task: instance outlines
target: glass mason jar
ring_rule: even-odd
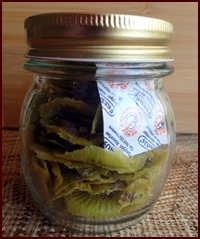
[[[122,229],[132,225],[142,219],[155,204],[166,182],[172,162],[176,138],[174,114],[168,97],[163,87],[163,77],[173,73],[173,68],[166,63],[172,60],[169,56],[170,51],[168,46],[174,29],[171,24],[162,20],[128,15],[106,14],[54,13],[32,16],[25,20],[26,41],[29,47],[26,54],[29,59],[23,66],[27,70],[33,73],[33,82],[26,96],[22,107],[20,121],[21,159],[24,176],[31,195],[38,207],[46,217],[55,223],[67,228],[85,233],[104,233]]]

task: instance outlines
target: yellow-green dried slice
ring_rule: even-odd
[[[61,186],[54,190],[55,195],[56,195],[54,199],[57,199],[61,197],[66,196],[78,190],[78,191],[82,191],[86,192],[91,195],[96,195],[105,194],[118,190],[122,190],[122,186],[120,187],[119,185],[118,189],[115,189],[114,184],[113,186],[110,184],[96,185],[92,185],[88,183],[82,182],[77,182],[77,180],[72,181],[74,182],[70,181],[67,183],[63,183]],[[119,184],[120,186],[120,183]]]
[[[109,183],[105,184],[94,185],[90,184],[91,188],[91,192],[87,192],[91,195],[96,195],[109,194],[111,192],[116,190],[112,190],[111,184]]]
[[[92,123],[92,119],[95,114],[95,109],[91,107],[83,101],[76,101],[72,99],[65,97],[67,98],[57,98],[48,103],[46,103],[40,106],[39,110],[41,118],[39,123],[46,128],[48,134],[50,133],[54,133],[58,135],[63,139],[68,141],[73,144],[84,146],[91,145],[98,145],[102,144],[103,140],[103,132],[94,135],[90,135],[90,131]],[[82,133],[82,129],[87,130]],[[74,122],[78,120],[78,123]]]
[[[73,215],[78,216],[80,216],[88,218],[104,218],[116,216],[121,210],[124,207],[118,202],[121,194],[121,192],[114,192],[108,195],[109,196],[101,195],[93,195],[95,196],[90,195],[86,192],[75,192],[65,197],[66,207],[67,205],[67,211]]]
[[[145,178],[149,180],[149,182],[153,183],[158,177],[159,173],[160,173],[161,165],[155,165],[149,168],[144,168],[143,170],[136,172],[133,178],[135,180],[141,178]]]
[[[97,107],[100,100],[96,82],[94,81],[79,81],[70,79],[66,79],[62,80],[56,79],[57,80],[48,79],[48,81],[53,89],[53,91],[50,96],[53,99],[57,97],[63,98],[66,97],[72,98],[75,100],[81,100],[88,104],[89,105],[95,108]]]
[[[92,123],[92,127],[91,134],[95,134],[96,133],[96,129],[99,125],[103,124],[102,109],[102,107],[100,103],[97,108],[97,110],[94,118]]]
[[[22,121],[21,130],[21,134],[24,139],[24,144],[28,145],[27,146],[27,147],[34,142],[35,142],[35,136],[41,127],[39,121],[40,117],[38,109],[42,103],[47,102],[50,89],[48,88],[39,90],[34,87],[34,89],[29,92],[28,91],[29,96],[29,100],[25,105],[24,103],[22,107],[24,108],[20,117],[21,117],[21,123]]]
[[[151,167],[155,165],[161,165],[166,159],[167,161],[168,153],[169,153],[168,150],[164,150],[159,148],[156,148],[152,150],[153,155],[154,153],[154,158],[148,165],[147,163],[147,167]]]
[[[63,139],[58,135],[54,133],[51,133],[47,134],[46,129],[45,131],[43,127],[40,133],[42,135],[37,138],[45,145],[51,149],[55,148],[56,149],[60,148],[60,150],[70,151],[74,151],[72,150],[83,148],[82,146],[71,144],[70,142]]]
[[[95,166],[90,166],[92,167],[86,168],[77,169],[77,170],[81,176],[83,180],[85,180],[92,181],[101,179],[101,178],[102,175],[106,175],[108,173],[109,169],[99,167]]]
[[[87,138],[80,135],[75,135],[68,129],[69,130],[64,129],[61,127],[54,125],[47,125],[43,119],[40,119],[40,121],[41,125],[45,127],[47,129],[47,133],[55,133],[61,137],[62,139],[66,140],[75,145],[75,144],[83,146],[96,145],[100,145],[103,141],[103,135],[101,132],[94,135],[88,136],[87,137]]]
[[[59,112],[62,108],[66,107],[73,108],[73,110],[77,112],[85,115],[92,116],[95,114],[95,110],[91,107],[86,104],[85,102],[81,101],[76,101],[70,98],[64,97],[66,98],[56,98],[51,101],[52,102],[46,103],[41,105],[39,109],[40,115],[44,120],[45,122],[45,124],[50,124],[52,123],[50,119]]]
[[[144,167],[140,170],[138,170],[135,174],[133,179],[135,180],[142,177],[144,178],[144,177],[148,179],[151,183],[155,181],[157,179],[161,169],[163,162],[167,159],[168,153],[168,151],[166,150],[161,150],[157,148],[152,151],[154,155],[154,157],[150,162],[146,163]]]
[[[109,193],[118,190],[122,190],[128,186],[128,184],[123,180],[115,180],[114,182],[110,183],[98,184],[98,185],[90,183],[93,181],[84,181],[84,180],[81,175],[77,173],[77,171],[70,170],[66,169],[62,169],[62,180],[63,178],[62,184],[58,186],[60,187],[54,188],[54,192],[56,196],[55,199],[65,196],[72,193],[73,191],[77,190],[81,191],[85,191],[92,195],[105,193]]]
[[[68,194],[68,191],[69,191],[70,194],[73,190],[76,190],[72,187],[72,191],[71,191],[68,190],[71,190],[70,187],[73,184],[80,181],[79,180],[80,175],[76,170],[65,168],[60,168],[61,172],[60,172],[62,176],[62,183],[58,186],[60,187],[54,188],[54,192],[56,196],[57,195],[62,191],[65,190]]]
[[[35,155],[35,154],[31,156],[31,160],[30,161],[29,166],[26,171],[27,175],[26,180],[27,178],[28,184],[28,185],[32,185],[30,189],[32,193],[40,199],[48,204],[51,204],[52,195],[53,195],[51,178],[50,175],[46,162],[42,160],[37,159]]]
[[[113,178],[100,178],[92,181],[88,179],[87,180],[86,182],[90,183],[92,185],[101,185],[111,183],[113,183],[117,180]]]
[[[74,161],[83,162],[95,165],[104,168],[117,171],[119,173],[132,173],[135,166],[133,162],[129,158],[125,156],[122,150],[118,148],[115,148],[115,151],[111,151],[105,150],[97,146],[91,145],[93,146],[86,146],[85,148],[73,151],[74,152],[67,152],[63,154],[59,153],[55,153],[56,156],[67,159],[68,160]]]
[[[113,178],[108,178],[100,177],[95,179],[94,177],[92,180],[90,178],[86,178],[85,177],[84,182],[90,183],[92,185],[101,185],[115,182],[117,180]]]
[[[91,195],[107,195],[115,191],[122,191],[127,187],[127,183],[125,181],[121,181],[119,180],[111,184],[111,183],[104,184],[98,185],[91,184],[86,182],[79,182],[75,179],[76,180],[71,180],[63,184],[55,190],[54,190],[56,197],[55,195],[54,200],[68,195],[74,192],[75,191],[81,191],[86,192]]]
[[[91,184],[91,192],[87,191],[92,195],[97,195],[95,194],[101,195],[99,194],[105,195],[103,194],[107,195],[111,193],[112,192],[117,191],[121,191],[125,190],[125,189],[128,185],[129,184],[125,181],[121,180],[118,180],[112,183],[108,183],[104,184],[95,185],[91,183],[90,186]]]
[[[119,201],[123,206],[126,206],[131,204],[135,198],[142,198],[150,192],[151,184],[147,179],[140,178],[130,184],[123,192]]]
[[[133,173],[120,174],[115,171],[108,171],[108,172],[105,176],[103,175],[98,179],[91,181],[90,178],[88,178],[84,179],[90,181],[91,184],[99,184],[112,183],[117,181],[120,180],[129,182],[129,181],[133,180],[135,174]]]
[[[90,195],[92,192],[92,188],[90,184],[82,182],[78,182],[78,180],[76,179],[72,179],[70,180],[65,180],[58,188],[54,189],[54,191],[55,195],[54,200],[68,195],[72,193],[76,190],[88,192]]]
[[[88,192],[90,194],[92,194],[93,191],[90,184],[81,182],[70,182],[62,185],[54,191],[56,196],[54,199],[56,199],[60,198],[64,196],[66,196],[72,193],[76,190]]]
[[[109,171],[106,175],[106,177],[115,179],[116,180],[123,180],[128,181],[132,180],[135,174],[133,173],[128,173],[120,174],[115,171]]]
[[[149,194],[146,194],[144,197],[140,198],[135,198],[130,205],[127,206],[122,209],[119,215],[127,215],[128,213],[132,213],[138,210],[142,207],[144,207],[147,202],[148,198],[149,198]]]
[[[61,175],[61,171],[59,165],[57,163],[53,162],[51,162],[51,170],[54,176],[55,176],[52,182],[53,186],[53,189],[54,191],[62,184],[63,180],[63,176]]]
[[[150,151],[149,151],[135,155],[129,158],[133,161],[134,167],[134,171],[140,170],[145,164],[148,158],[148,160],[151,159],[151,161],[154,157],[154,154]]]
[[[87,168],[91,166],[92,166],[92,164],[76,161],[71,161],[54,155],[54,151],[44,146],[36,144],[33,144],[30,148],[36,153],[38,158],[42,160],[45,160],[51,162],[61,163],[67,167],[71,169],[76,169]]]
[[[78,162],[78,161],[76,162],[68,160],[63,159],[54,155],[55,154],[40,152],[38,154],[37,152],[37,157],[44,160],[51,162],[55,162],[62,163],[64,166],[69,168],[70,169],[76,169],[85,168],[91,166],[90,164],[86,163]]]
[[[134,173],[120,174],[115,171],[112,171],[106,168],[99,167],[95,166],[92,167],[86,168],[77,169],[79,170],[76,170],[80,173],[83,180],[88,181],[93,184],[97,184],[110,183],[114,182],[118,180],[122,180],[129,181],[133,179],[134,175]]]
[[[90,185],[89,183],[83,182],[81,176],[76,171],[64,169],[62,171],[63,179],[63,181],[61,185],[54,190],[55,195],[54,200],[59,198],[70,194],[76,190],[88,192],[88,193],[93,195],[96,194],[100,194],[104,192],[110,188],[108,184],[106,188],[105,188],[104,184],[102,187],[101,185],[95,186]]]
[[[54,144],[57,146],[59,146],[63,148],[65,148],[65,146],[57,141],[58,140],[53,139],[49,139],[45,137],[39,136],[38,138],[41,142],[45,143],[49,143]]]

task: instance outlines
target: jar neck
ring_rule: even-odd
[[[174,68],[168,65],[164,62],[140,63],[142,62],[122,63],[117,63],[87,62],[63,61],[52,61],[44,60],[32,59],[22,64],[25,70],[42,75],[53,77],[63,78],[67,79],[69,76],[71,80],[74,76],[78,80],[96,80],[96,78],[107,78],[111,80],[123,80],[140,79],[144,79],[161,78],[171,74],[174,72]]]

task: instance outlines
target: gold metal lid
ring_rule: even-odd
[[[102,14],[98,13],[94,14],[82,13],[49,13],[32,16],[26,19],[24,23],[26,39],[27,44],[29,47],[25,56],[31,58],[38,58],[64,60],[95,61],[170,61],[170,50],[168,46],[172,37],[173,32],[173,28],[172,24],[166,21],[158,19],[131,15],[111,14]]]

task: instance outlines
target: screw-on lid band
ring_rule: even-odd
[[[58,58],[65,59],[79,59],[85,60],[89,59],[96,60],[146,60],[170,60],[170,51],[168,46],[173,33],[173,27],[171,23],[159,19],[130,15],[108,14],[66,13],[49,13],[32,16],[26,19],[24,24],[26,36],[26,41],[29,47],[29,48],[25,56],[33,58],[50,58],[54,59]]]

